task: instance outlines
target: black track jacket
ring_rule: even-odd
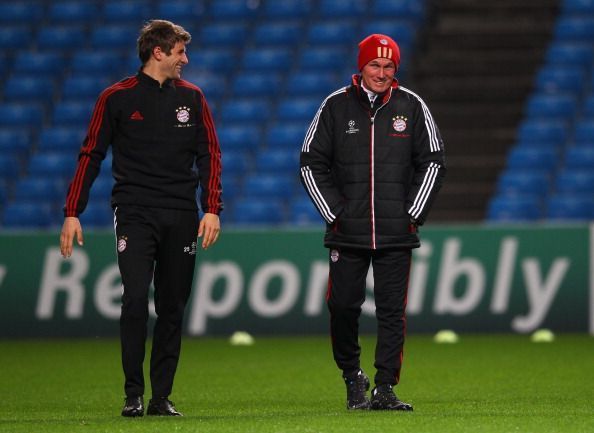
[[[113,160],[112,170],[115,182],[112,194],[112,207],[124,204],[177,209],[197,210],[196,189],[199,183],[202,190],[200,200],[203,212],[218,214],[222,210],[221,191],[221,158],[220,149],[211,114],[203,93],[198,87],[184,80],[167,80],[162,84],[140,71],[136,76],[126,78],[103,91],[97,100],[83,145],[80,151],[77,169],[69,188],[64,209],[65,216],[78,216],[86,207],[91,186],[99,172],[101,162],[105,157],[108,147],[112,144]]]
[[[437,127],[427,107],[421,98],[410,90],[398,86],[396,79],[387,93],[378,96],[372,108],[367,95],[360,85],[361,75],[354,75],[351,84],[332,93],[323,101],[308,130],[301,151],[301,181],[314,204],[327,223],[325,247],[348,247],[372,249],[391,248],[415,248],[420,245],[415,226],[410,223],[411,217],[420,225],[424,222],[445,174],[444,146]]]

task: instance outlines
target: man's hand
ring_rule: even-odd
[[[61,253],[64,258],[67,258],[71,256],[73,248],[73,242],[75,235],[79,246],[83,246],[83,237],[82,228],[79,219],[76,217],[66,217],[62,229],[60,239],[60,245]]]
[[[198,232],[198,238],[203,237],[202,248],[205,250],[216,242],[220,233],[220,223],[219,216],[215,214],[209,213],[205,213],[203,217],[200,222]]]

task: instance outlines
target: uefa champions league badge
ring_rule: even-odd
[[[334,249],[330,251],[330,257],[332,262],[335,263],[339,260],[339,254],[338,250]]]
[[[190,108],[185,106],[181,106],[176,109],[176,114],[177,120],[181,123],[186,123],[189,121],[190,117]]]
[[[127,244],[127,236],[121,236],[118,238],[117,245],[117,251],[120,253],[124,252],[126,250]]]
[[[398,132],[402,132],[406,130],[407,126],[407,118],[403,116],[396,116],[392,119],[393,121],[393,126],[394,130]]]

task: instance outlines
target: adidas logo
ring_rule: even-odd
[[[130,117],[131,120],[144,120],[144,118],[141,113],[138,110],[134,112]]]

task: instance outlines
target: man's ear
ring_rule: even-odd
[[[157,46],[155,48],[154,46],[152,53],[155,59],[160,61],[162,58],[164,54],[161,48],[162,47]]]

